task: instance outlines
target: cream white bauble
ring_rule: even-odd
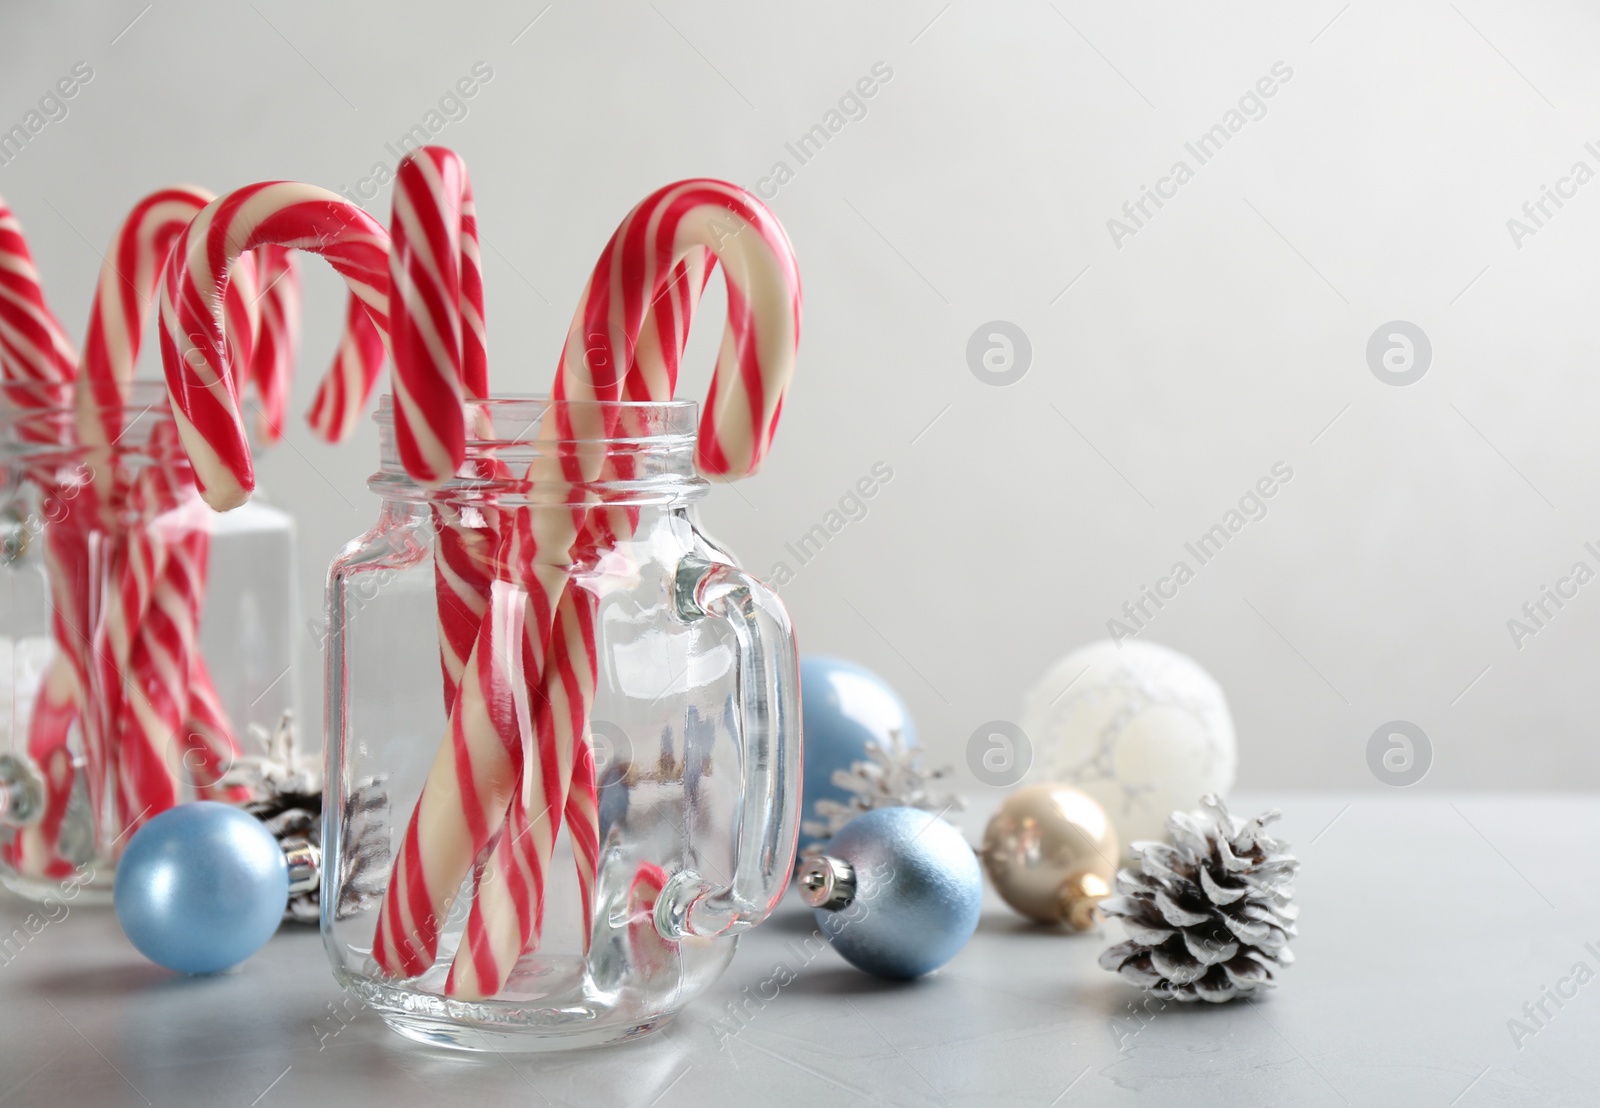
[[[1033,779],[1068,783],[1098,799],[1113,820],[1125,859],[1137,841],[1165,839],[1165,820],[1175,810],[1188,811],[1207,793],[1226,794],[1235,780],[1236,736],[1221,686],[1192,659],[1167,647],[1131,639],[1118,644],[1108,640],[1090,644],[1062,658],[1026,695],[1021,723],[1034,748]]]

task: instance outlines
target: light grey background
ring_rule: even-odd
[[[982,721],[1015,717],[1023,690],[1058,656],[1092,638],[1280,460],[1295,476],[1141,634],[1194,654],[1227,688],[1240,730],[1240,784],[1382,789],[1367,768],[1366,739],[1385,720],[1411,720],[1430,736],[1436,763],[1419,788],[1595,787],[1600,774],[1591,734],[1600,636],[1600,583],[1588,586],[1518,650],[1505,622],[1580,559],[1600,533],[1589,447],[1599,406],[1594,315],[1600,183],[1589,182],[1520,244],[1506,224],[1581,159],[1596,171],[1599,13],[1576,3],[1052,3],[508,4],[156,3],[7,7],[0,30],[0,126],[10,127],[80,60],[96,77],[0,174],[0,190],[24,219],[59,310],[80,330],[103,247],[126,208],[146,190],[185,179],[219,189],[282,176],[352,189],[477,61],[495,75],[434,140],[461,150],[473,170],[485,238],[494,383],[507,391],[545,388],[586,271],[620,216],[649,189],[682,175],[719,175],[751,187],[878,62],[894,76],[772,200],[800,255],[807,294],[802,359],[771,462],[759,478],[713,496],[707,521],[760,574],[782,559],[798,570],[784,591],[805,649],[854,655],[899,685],[940,756],[962,765],[965,739]],[[329,557],[374,518],[372,429],[332,450],[300,428],[261,464],[262,485],[300,515],[304,593],[315,602]],[[1416,384],[1395,388],[1368,369],[1368,338],[1392,320],[1412,321],[1432,340],[1432,364]],[[1030,339],[1033,363],[1013,386],[985,385],[967,366],[968,340],[993,319],[1016,324]],[[895,477],[813,562],[799,569],[784,551],[880,460]],[[309,262],[301,411],[334,344],[342,295],[328,270]],[[1279,62],[1293,75],[1206,165],[1185,150]],[[1183,159],[1195,174],[1136,234],[1116,242],[1106,223]],[[683,394],[703,392],[716,326],[702,326]],[[320,698],[320,665],[308,632],[299,675],[308,701]],[[388,189],[368,204],[386,220]]]

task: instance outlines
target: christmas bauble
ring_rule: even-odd
[[[1190,809],[1202,794],[1225,794],[1234,781],[1236,749],[1233,725],[1221,687],[1191,658],[1158,644],[1130,640],[1096,642],[1062,658],[1026,695],[1021,723],[1035,750],[1034,776],[1075,786],[1099,800],[1114,824],[1125,859],[1136,841],[1163,839],[1166,816],[1174,809]]]
[[[1095,924],[1097,902],[1109,894],[1119,858],[1118,836],[1103,806],[1090,795],[1066,785],[1044,784],[1023,788],[1009,795],[986,829],[980,854],[994,888],[1009,905],[1024,916],[1042,923],[1063,923],[1075,931],[1087,930]]]
[[[825,855],[810,860],[799,873],[801,891],[836,950],[858,968],[884,978],[909,979],[931,972],[951,960],[968,941],[977,926],[982,900],[982,877],[975,855],[959,831],[932,813],[910,808],[881,808],[857,817],[830,839]]]
[[[853,662],[832,657],[806,656],[800,661],[803,741],[803,820],[824,818],[814,807],[819,799],[828,799],[844,804],[852,799],[847,789],[833,782],[835,771],[849,771],[855,763],[868,761],[868,746],[893,747],[893,737],[897,731],[907,746],[916,746],[916,732],[907,708],[890,685],[873,672]],[[818,841],[815,835],[802,834],[799,845],[802,851]]]
[[[215,802],[194,802],[171,809],[150,820],[132,836],[118,865],[114,887],[114,908],[124,932],[139,951],[158,964],[188,974],[212,974],[239,964],[260,948],[277,930],[289,896],[289,867],[278,841],[256,818],[234,806]]]

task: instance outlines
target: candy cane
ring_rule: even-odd
[[[770,445],[798,345],[800,290],[793,250],[781,225],[755,196],[726,182],[697,178],[667,186],[648,197],[625,218],[598,261],[572,325],[552,392],[553,400],[668,399],[676,381],[640,373],[634,386],[620,371],[632,364],[648,309],[672,283],[677,263],[704,247],[723,264],[728,290],[728,318],[695,448],[697,467],[704,476],[731,479],[756,473]],[[650,390],[665,385],[665,396]],[[575,410],[563,409],[565,422]]]
[[[91,775],[115,774],[123,810],[139,820],[157,814],[177,800],[176,746],[194,685],[210,688],[210,676],[185,642],[181,675],[150,671],[170,648],[160,640],[171,629],[159,610],[151,619],[148,610],[169,571],[165,539],[154,530],[166,504],[147,502],[163,479],[148,462],[136,474],[120,462],[125,417],[151,299],[171,246],[186,225],[214,196],[195,186],[176,186],[150,194],[133,207],[113,238],[100,273],[77,380],[77,431],[92,478],[83,510],[97,508],[103,527],[97,542],[100,579],[90,585],[102,597],[104,614],[95,634],[99,694],[84,733],[92,748]],[[230,286],[226,311],[232,323],[237,357],[249,358],[260,328],[255,259],[243,259]],[[112,771],[113,738],[117,754],[128,754]],[[224,735],[228,752],[237,750],[231,735]]]
[[[186,729],[181,738],[183,745],[183,762],[197,799],[241,804],[254,798],[250,788],[242,784],[223,785],[221,780],[237,759],[238,745],[220,698],[201,655],[196,650],[192,656]],[[200,563],[200,574],[204,573],[204,559]],[[200,590],[204,589],[203,576],[200,580]]]
[[[321,383],[308,419],[319,436],[336,441],[349,433],[372,389],[383,360],[387,305],[387,235],[363,210],[324,190],[290,182],[270,182],[243,188],[206,205],[183,230],[174,246],[162,279],[162,356],[179,435],[195,466],[195,481],[213,507],[223,510],[243,502],[253,487],[253,470],[238,397],[247,378],[261,397],[260,437],[269,442],[280,433],[298,330],[298,279],[290,249],[322,254],[346,280],[351,292],[343,339],[332,369]],[[193,644],[203,591],[205,534],[178,524],[183,539],[165,554],[173,575],[154,592],[162,633],[150,642],[147,654],[156,671],[170,680],[184,674],[183,658],[197,658]],[[190,689],[191,720],[179,740],[186,761],[204,773],[224,767],[236,748],[209,683]],[[262,287],[259,330],[253,352],[241,344],[242,322],[229,306],[251,252],[258,254]],[[197,793],[207,794],[211,785],[197,783]]]
[[[20,224],[4,200],[0,198],[0,381],[18,387],[5,389],[8,402],[19,415],[18,431],[20,440],[45,445],[63,443],[71,426],[59,420],[32,417],[67,405],[77,360],[73,345],[50,308]],[[46,786],[40,822],[19,832],[6,847],[5,860],[22,874],[54,877],[71,871],[72,863],[59,852],[59,838],[76,776],[67,740],[72,723],[79,716],[87,666],[81,591],[69,590],[62,594],[52,615],[53,652],[30,721],[27,742],[28,754],[40,768]],[[44,559],[53,590],[72,581],[67,530],[52,529],[46,535]],[[43,468],[29,473],[49,498],[54,491],[52,477]]]
[[[407,472],[424,485],[435,486],[455,475],[465,456],[464,400],[484,400],[488,391],[483,286],[475,204],[465,164],[449,149],[429,146],[413,152],[397,166],[391,227],[391,282],[390,341],[393,352],[394,427],[400,458]],[[450,710],[477,630],[485,614],[499,541],[496,508],[483,506],[481,526],[464,526],[454,505],[435,504],[435,561],[446,713]],[[494,465],[478,475],[493,479]]]
[[[58,387],[52,397],[50,390],[7,390],[14,403],[23,408],[61,407],[67,403],[77,360],[73,345],[46,302],[39,276],[19,222],[10,208],[0,198],[0,359],[6,383]]]
[[[498,581],[491,587],[489,605],[451,712],[449,738],[433,764],[397,854],[390,884],[380,910],[372,957],[391,975],[416,976],[431,966],[450,902],[477,857],[503,820],[524,760],[524,736],[533,734],[533,716],[528,704],[529,676],[537,675],[542,660],[539,645],[541,618],[528,619],[529,595],[541,592]],[[546,567],[543,590],[554,590],[565,573],[564,567]],[[551,773],[544,787],[559,788],[559,774]]]
[[[262,444],[272,444],[281,439],[300,330],[300,288],[297,262],[291,250],[275,244],[261,247],[256,252],[258,282],[261,286],[259,327],[250,368],[250,379],[256,391],[259,407],[256,434]]]
[[[729,478],[755,473],[766,453],[793,367],[799,332],[800,286],[793,251],[780,224],[758,200],[735,185],[703,179],[681,182],[656,191],[629,214],[601,255],[575,315],[552,392],[555,400],[619,400],[632,389],[640,399],[667,400],[675,383],[676,359],[647,366],[628,378],[650,311],[671,289],[682,263],[709,250],[723,265],[728,291],[728,319],[697,446],[696,465],[707,476]],[[570,752],[586,746],[597,658],[594,640],[555,634],[543,670],[543,695],[535,703],[547,705],[559,764],[578,762]],[[464,997],[491,996],[505,985],[529,912],[507,910],[502,899],[484,897],[482,887],[466,922],[469,939],[476,929],[503,938],[497,943],[462,943],[446,991]],[[617,531],[616,513],[535,512],[535,539],[543,562],[566,562],[583,532],[605,525]],[[620,413],[557,405],[548,426],[563,440],[607,438]],[[531,483],[594,481],[606,459],[580,453],[563,458],[539,457],[529,469]],[[514,872],[509,853],[521,853],[524,871],[538,873],[547,869],[551,844],[542,836],[503,835],[492,863],[502,872]],[[568,586],[560,594],[554,617],[561,626],[593,626],[597,603],[590,593]],[[573,830],[575,852],[599,837],[592,806],[581,830]],[[651,387],[664,388],[666,395],[650,395]]]
[[[169,245],[211,197],[201,190],[181,186],[146,197],[119,229],[103,269],[85,347],[84,371],[75,375],[70,346],[27,285],[37,283],[27,256],[0,263],[6,306],[3,342],[13,363],[18,354],[54,352],[55,369],[26,374],[26,380],[80,381],[78,439],[89,449],[95,481],[69,523],[55,523],[48,544],[53,582],[102,597],[103,616],[95,630],[81,617],[86,605],[56,586],[57,627],[85,641],[66,650],[81,657],[77,686],[82,690],[90,667],[98,670],[101,694],[91,706],[100,725],[85,727],[96,813],[111,813],[106,792],[93,784],[104,779],[131,812],[159,809],[175,797],[173,757],[185,710],[193,709],[183,742],[204,744],[209,762],[231,757],[234,747],[205,669],[192,644],[199,617],[199,593],[188,583],[202,581],[206,535],[196,527],[156,521],[173,501],[152,495],[125,467],[113,464],[146,310]],[[263,397],[263,418],[271,420],[295,339],[297,288],[288,254],[272,255],[270,246],[262,251],[272,282],[257,293],[255,258],[228,259],[233,270],[222,305],[226,359],[250,367],[250,377]],[[92,583],[71,567],[89,556],[81,515],[95,510],[106,525],[95,561],[102,575]],[[21,239],[7,212],[0,239]],[[127,766],[114,766],[115,752],[126,746],[131,757]],[[130,515],[141,524],[111,526]],[[104,648],[96,653],[89,644],[96,635]],[[51,680],[50,690],[74,683]]]
[[[454,153],[441,147],[423,147],[406,158],[396,170],[392,219],[390,267],[393,291],[389,334],[394,362],[394,422],[400,457],[407,472],[425,485],[436,485],[454,476],[465,456],[464,399],[484,399],[488,390],[481,266],[475,205],[467,169]]]
[[[78,438],[87,450],[106,533],[102,543],[102,580],[96,586],[106,601],[97,663],[101,677],[95,727],[130,753],[117,775],[124,804],[137,823],[174,803],[182,775],[176,759],[221,771],[237,755],[238,745],[222,713],[206,665],[195,648],[209,540],[203,515],[188,512],[184,523],[165,516],[185,498],[183,481],[162,470],[176,458],[176,442],[152,441],[137,477],[116,459],[144,330],[163,267],[178,236],[215,196],[195,186],[178,186],[151,193],[132,208],[107,249],[91,313],[78,389]],[[269,437],[279,427],[298,330],[298,283],[291,254],[270,244],[235,261],[223,300],[231,362],[250,365],[249,379],[262,399],[261,429]]]
[[[244,253],[265,245],[279,245],[322,255],[343,278],[380,335],[387,332],[388,296],[388,234],[362,208],[327,190],[294,182],[269,182],[243,187],[211,203],[194,218],[176,243],[163,278],[161,301],[161,345],[166,378],[182,443],[194,466],[196,482],[208,504],[221,511],[242,505],[254,489],[254,471],[239,401],[240,381],[231,360],[222,295],[231,265]],[[338,429],[349,425],[349,411],[365,404],[376,374],[367,363],[354,374],[330,374],[318,406],[325,418],[318,425]]]
[[[628,916],[627,934],[633,957],[649,970],[660,971],[666,968],[677,954],[678,942],[663,937],[655,925],[653,915],[654,906],[669,878],[666,872],[657,864],[641,861],[628,888],[627,902]]]
[[[383,365],[387,338],[380,324],[360,297],[351,295],[347,307],[344,335],[331,369],[320,384],[307,418],[314,432],[326,442],[341,442],[353,433]]]
[[[458,741],[442,748],[396,859],[393,883],[380,914],[374,957],[392,973],[416,973],[431,963],[448,900],[506,812],[507,798],[498,787],[482,793],[474,785],[486,766],[499,766],[496,782],[519,781],[525,795],[513,808],[519,818],[501,837],[554,842],[571,780],[593,780],[592,757],[574,764],[556,759],[548,723],[534,736],[535,716],[526,702],[529,688],[536,688],[551,626],[548,602],[566,576],[566,565],[536,566],[526,510],[479,506],[480,526],[466,527],[449,501],[437,506],[436,562],[446,706],[454,709],[465,676],[466,697],[497,688],[519,710],[482,715],[489,728],[463,725],[472,712],[453,713],[452,728]],[[408,471],[427,484],[453,474],[465,455],[460,401],[481,398],[487,389],[475,215],[465,170],[450,151],[424,147],[401,164],[397,177],[391,260],[397,439]],[[510,857],[511,869],[479,880],[479,896],[523,913],[522,928],[535,929],[543,904],[545,872],[529,870]],[[592,888],[595,845],[577,847],[584,897]],[[498,954],[481,949],[487,935],[470,925],[463,945],[493,963]],[[479,476],[492,479],[508,476],[493,462],[481,462]],[[557,631],[593,641],[593,627],[573,625]],[[446,986],[451,992],[469,991],[458,968]],[[532,766],[523,759],[528,740],[540,745]],[[501,572],[519,589],[495,586]],[[590,700],[592,690],[573,693]]]
[[[195,186],[177,186],[151,193],[132,208],[114,236],[101,267],[84,344],[82,372],[78,377],[79,441],[88,448],[103,448],[121,438],[123,413],[132,386],[150,300],[174,241],[197,213],[215,198],[213,193]],[[244,318],[250,307],[235,295],[229,307],[236,318]]]
[[[452,741],[441,747],[401,843],[374,937],[374,958],[389,973],[415,975],[432,963],[450,899],[504,815],[510,797],[504,785],[517,780],[533,718],[526,697],[536,680],[549,621],[509,584],[496,583],[508,558],[501,510],[485,503],[477,525],[468,527],[448,499],[435,505],[435,567],[442,668]],[[460,159],[444,148],[425,147],[408,156],[397,169],[391,235],[391,343],[394,355],[395,430],[401,458],[409,474],[426,485],[454,476],[465,457],[464,399],[482,399],[487,391],[481,270],[470,180]],[[493,462],[484,462],[482,477],[498,476]],[[542,833],[554,835],[555,823],[545,820]]]

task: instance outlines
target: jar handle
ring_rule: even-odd
[[[654,915],[657,930],[668,939],[735,935],[765,920],[782,896],[792,872],[799,831],[801,735],[797,653],[788,614],[775,593],[736,567],[691,555],[678,564],[675,580],[675,604],[679,617],[690,623],[709,618],[726,622],[738,643],[737,684],[745,776],[734,871],[727,885],[717,885],[688,868],[670,878],[657,899]]]

